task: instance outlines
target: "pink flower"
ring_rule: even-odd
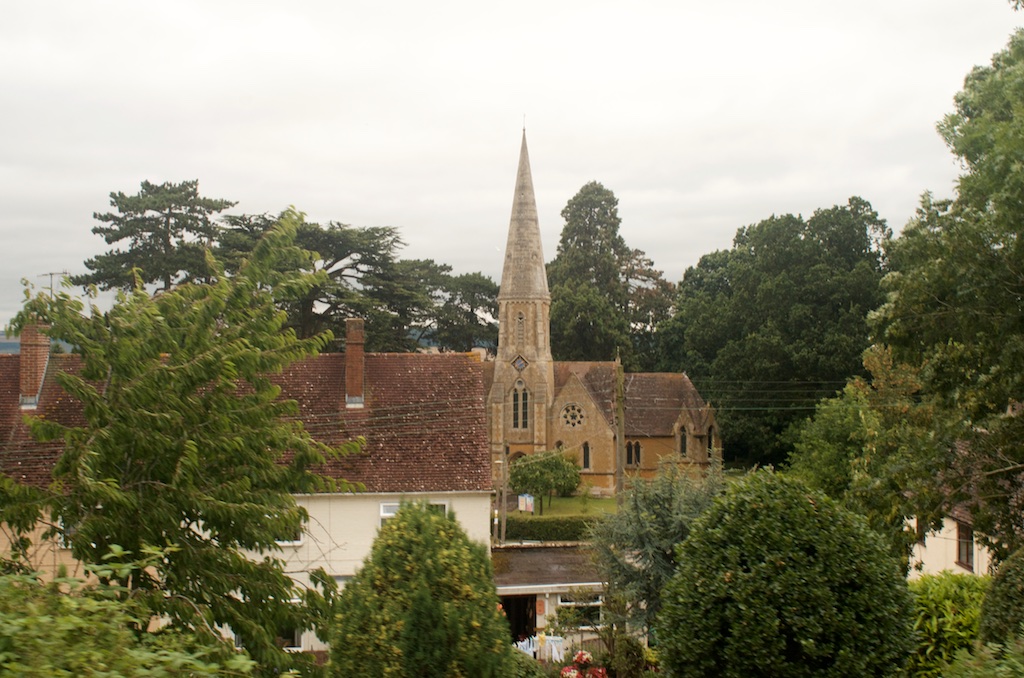
[[[561,670],[560,675],[561,678],[580,678],[580,674],[575,666],[566,666]]]

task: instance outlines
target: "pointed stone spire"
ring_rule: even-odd
[[[524,129],[506,250],[499,295],[499,300],[550,300],[546,277],[537,209],[525,133]]]

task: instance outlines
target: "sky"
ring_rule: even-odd
[[[37,0],[0,6],[0,328],[21,308],[21,278],[44,290],[55,272],[84,273],[83,261],[110,248],[92,229],[94,212],[108,212],[110,192],[136,193],[141,183],[198,179],[201,195],[238,201],[229,214],[275,213],[294,205],[312,221],[398,228],[406,245],[400,257],[433,259],[461,273],[480,271],[499,281],[522,131],[526,129],[546,260],[555,256],[565,203],[587,182],[597,180],[617,195],[625,242],[646,252],[672,282],[706,253],[730,247],[737,228],[780,214],[803,214],[863,196],[897,232],[912,216],[922,191],[950,197],[960,168],[935,130],[972,67],[988,63],[1024,19],[1006,0],[793,0],[712,2],[708,0],[522,0],[518,2],[306,0],[276,3],[247,0],[179,0],[172,2]]]

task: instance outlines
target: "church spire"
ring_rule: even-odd
[[[550,300],[544,264],[538,216],[524,127],[513,204],[499,295],[499,300]]]

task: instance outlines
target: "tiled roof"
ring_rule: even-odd
[[[681,373],[640,373],[625,375],[626,436],[639,437],[664,437],[673,435],[673,427],[683,410],[690,410],[697,419],[698,412],[707,408],[706,404],[687,376]]]
[[[345,354],[326,354],[296,363],[273,380],[282,387],[282,397],[297,400],[305,427],[318,439],[334,446],[361,434],[367,438],[365,452],[330,462],[321,470],[325,475],[363,483],[368,491],[388,492],[441,491],[489,491],[491,487],[490,462],[488,453],[481,363],[467,354],[370,354],[365,354],[365,408],[345,409]],[[39,486],[47,485],[60,445],[33,442],[22,420],[18,399],[18,356],[0,356],[0,471],[20,481]],[[79,363],[76,355],[52,356],[36,415],[71,424],[80,421],[80,407],[64,393],[53,377],[57,370],[76,371]]]
[[[496,547],[492,549],[495,584],[499,587],[508,586],[531,586],[574,585],[599,582],[602,580],[594,561],[592,551],[589,546],[577,544],[545,545],[531,545]]]

